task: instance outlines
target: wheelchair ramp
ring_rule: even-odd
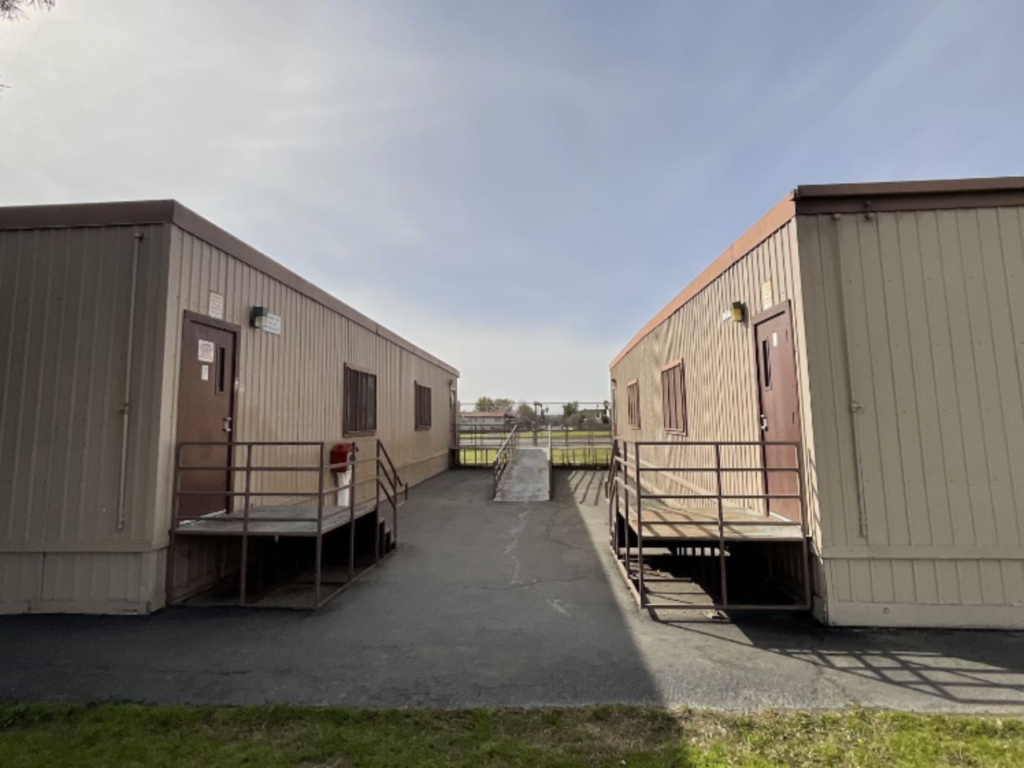
[[[551,497],[551,468],[548,452],[545,447],[516,447],[514,454],[502,475],[495,494],[495,501],[525,502],[548,501]]]

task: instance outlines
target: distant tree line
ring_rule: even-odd
[[[608,428],[610,404],[605,401],[600,408],[581,409],[579,401],[573,401],[562,404],[562,414],[552,414],[549,407],[536,402],[532,404],[516,401],[510,398],[481,396],[476,400],[475,409],[479,411],[504,413],[516,419],[526,428],[551,426],[590,430],[603,430]]]

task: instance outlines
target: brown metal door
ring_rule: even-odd
[[[205,442],[229,444],[232,440],[236,369],[236,332],[217,323],[188,313],[184,319],[179,387],[177,436],[179,442]],[[179,482],[181,491],[225,492],[231,490],[231,473],[227,471],[187,471],[180,473]],[[189,518],[230,509],[230,496],[208,495],[181,495],[179,502],[179,518]],[[212,445],[184,447],[181,465],[190,466],[229,467],[231,459],[231,448]]]
[[[612,438],[616,438],[619,434],[617,420],[617,383],[614,379],[611,383],[611,426]]]
[[[766,442],[799,441],[801,436],[793,338],[788,304],[755,319],[754,331],[757,360],[761,439]],[[797,468],[797,449],[791,446],[762,446],[764,468]],[[765,472],[766,494],[796,495],[799,489],[799,479],[796,472]],[[797,499],[768,499],[768,511],[794,521],[800,521],[800,508]]]

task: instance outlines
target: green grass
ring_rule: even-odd
[[[608,465],[610,461],[611,449],[607,448],[578,446],[574,448],[558,448],[555,443],[552,448],[552,460],[554,465],[567,464]]]
[[[484,448],[464,448],[460,450],[460,464],[463,466],[488,466],[494,463],[498,450],[497,448],[488,449]]]
[[[506,431],[495,431],[493,432],[472,432],[460,433],[460,441],[480,439],[502,440],[510,434]],[[569,430],[568,434],[571,438],[593,438],[598,441],[602,440],[610,441],[611,437],[610,431]],[[552,430],[553,440],[565,439],[563,430]],[[519,434],[524,438],[532,438],[532,432],[528,430],[521,430]],[[547,429],[538,430],[538,440],[547,438]]]
[[[560,448],[555,444],[552,450],[552,459],[555,466],[576,465],[602,465],[607,466],[610,461],[611,448],[577,446],[569,449]],[[465,466],[489,466],[493,464],[497,454],[497,448],[461,448],[460,453],[460,465]],[[546,447],[546,442],[540,444]]]
[[[926,716],[853,710],[829,714],[783,712],[744,716],[698,711],[679,711],[607,706],[575,709],[515,710],[371,710],[275,708],[217,708],[33,705],[0,707],[0,763],[6,768],[37,766],[161,766],[349,768],[472,766],[567,768],[574,766],[628,766],[632,768],[680,768],[810,766],[913,768],[919,766],[1024,766],[1024,719]]]

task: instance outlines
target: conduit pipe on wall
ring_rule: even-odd
[[[126,522],[125,502],[126,498],[128,445],[129,432],[134,334],[137,276],[141,242],[145,234],[137,230],[134,234],[127,337],[126,360],[124,378],[124,400],[121,408],[122,424],[119,485],[116,530],[123,531]]]

